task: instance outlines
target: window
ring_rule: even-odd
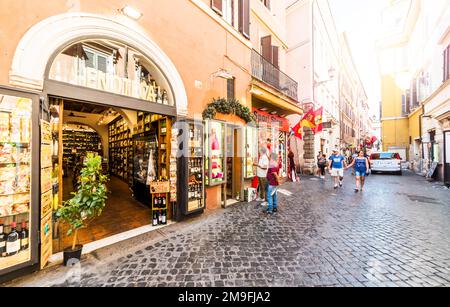
[[[250,0],[211,0],[211,8],[225,20],[229,24],[238,29],[241,34],[248,39],[250,38]],[[236,26],[235,13],[235,8],[238,4],[238,11],[237,9],[238,17],[238,23]]]
[[[445,82],[450,79],[450,44],[445,50],[443,55],[444,59],[443,63],[444,63],[443,71],[444,73],[443,82]]]
[[[235,99],[235,78],[227,80],[227,98],[230,99]]]
[[[271,7],[270,4],[270,0],[261,0],[261,1],[270,11]]]
[[[104,73],[107,73],[111,71],[110,65],[112,64],[111,57],[107,55],[94,50],[83,46],[83,48],[85,52],[86,57],[85,61],[87,67],[95,69]]]
[[[223,0],[223,17],[229,24],[234,26],[234,0]]]

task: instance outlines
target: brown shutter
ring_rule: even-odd
[[[211,5],[212,9],[222,16],[223,14],[223,1],[221,0],[211,0]]]
[[[272,56],[273,50],[271,40],[271,36],[268,36],[261,38],[261,49],[262,57],[268,61],[272,63]]]
[[[279,47],[277,46],[272,46],[272,64],[277,68],[279,68]]]
[[[248,40],[250,37],[250,0],[239,0],[239,30]]]

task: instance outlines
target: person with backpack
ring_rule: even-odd
[[[267,174],[268,188],[267,192],[268,202],[268,208],[266,213],[270,215],[278,211],[278,188],[281,183],[281,179],[279,175],[280,169],[278,163],[278,156],[276,153],[272,153],[270,157],[270,162]]]
[[[369,169],[370,169],[370,165],[368,157],[365,155],[364,151],[360,150],[358,157],[353,160],[353,161],[346,169],[353,167],[354,167],[354,171],[356,178],[356,185],[355,192],[358,193],[359,191],[363,192],[365,183],[365,178],[367,177]]]

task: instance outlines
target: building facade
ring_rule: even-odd
[[[386,35],[378,44],[382,77],[382,119],[383,149],[400,151],[404,158],[408,162],[411,169],[424,175],[432,168],[434,174],[428,174],[442,182],[448,182],[448,165],[445,154],[445,134],[448,129],[448,111],[449,105],[448,94],[448,59],[449,3],[445,1],[437,1],[432,3],[425,1],[392,1],[384,13],[386,27]]]
[[[315,135],[308,128],[304,132],[303,149],[300,153],[303,157],[303,169],[308,173],[313,173],[316,166],[316,157],[319,152],[330,156],[333,149],[347,151],[347,149],[356,150],[362,142],[365,136],[369,134],[368,98],[354,63],[346,35],[338,33],[329,4],[327,0],[311,0],[309,1],[287,1],[287,32],[289,49],[287,54],[288,60],[288,74],[294,77],[301,86],[299,100],[306,111],[311,108],[318,109],[324,107],[323,121],[324,125],[324,131]],[[298,122],[301,118],[293,117],[291,122]]]
[[[134,1],[131,7],[123,0],[95,1],[54,1],[37,4],[9,1],[3,4],[0,41],[3,55],[0,61],[1,173],[16,178],[15,185],[0,180],[0,223],[8,227],[23,223],[30,233],[30,245],[23,252],[0,258],[0,278],[24,270],[42,268],[69,244],[64,227],[59,225],[54,213],[67,198],[72,188],[67,179],[74,177],[84,151],[102,156],[104,169],[111,175],[111,191],[109,207],[120,194],[122,206],[116,213],[106,212],[108,223],[100,220],[91,230],[96,240],[148,227],[164,225],[169,220],[177,221],[187,216],[226,206],[243,199],[254,175],[259,149],[264,146],[279,154],[283,169],[287,169],[290,124],[286,116],[304,113],[298,103],[298,83],[284,72],[287,66],[285,19],[285,5],[282,1],[218,0]],[[238,102],[239,106],[224,115],[214,107],[223,102]],[[146,204],[150,209],[139,212],[122,204],[131,205],[136,201]],[[91,240],[81,232],[78,243],[90,245]],[[8,167],[20,157],[24,165],[20,169]],[[257,122],[248,121],[251,114]]]

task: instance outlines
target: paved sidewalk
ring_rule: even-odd
[[[427,182],[421,177],[406,172],[405,176],[375,175],[369,176],[365,193],[355,194],[353,178],[348,174],[344,187],[334,192],[330,179],[324,182],[316,178],[306,177],[300,183],[287,183],[280,192],[280,212],[271,217],[263,214],[260,205],[254,203],[237,205],[191,221],[180,223],[153,234],[125,242],[93,254],[82,262],[81,267],[71,270],[59,267],[35,274],[10,284],[18,286],[144,286],[196,287],[209,286],[390,286],[450,286],[450,190]]]

